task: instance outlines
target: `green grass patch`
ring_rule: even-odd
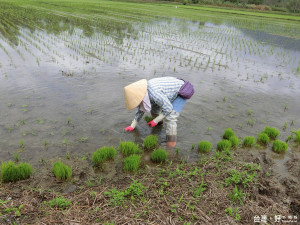
[[[205,184],[203,180],[202,180],[201,184],[198,186],[194,192],[194,197],[197,198],[201,196],[203,192],[207,189],[207,185]]]
[[[231,184],[242,184],[244,187],[245,188],[249,186],[249,184],[253,182],[255,177],[256,177],[256,172],[254,171],[250,174],[246,171],[244,171],[240,172],[236,170],[230,170],[228,171],[229,177],[228,176],[225,180],[226,187],[227,186]]]
[[[119,145],[119,150],[121,151],[122,155],[127,156],[134,154],[140,154],[141,152],[141,150],[140,150],[138,145],[133,142],[121,142]]]
[[[241,189],[240,191],[236,185],[232,192],[229,192],[228,196],[234,203],[239,202],[241,204],[243,204],[244,199],[246,195]]]
[[[264,131],[262,132],[265,133],[269,136],[269,138],[274,140],[274,139],[278,138],[277,137],[280,133],[278,129],[273,127],[270,127],[266,126]]]
[[[158,139],[157,136],[153,135],[151,135],[147,136],[144,140],[144,148],[147,150],[151,150],[157,147],[158,143],[157,142]]]
[[[218,142],[217,145],[217,150],[222,151],[226,149],[230,149],[232,145],[230,141],[228,140],[222,140]]]
[[[235,136],[235,135],[234,131],[230,128],[228,128],[224,131],[223,138],[224,139],[230,140],[229,139],[231,138],[229,137]]]
[[[228,9],[216,7],[205,6],[201,6],[200,5],[199,10],[214,12],[240,15],[255,17],[262,17],[270,19],[280,19],[289,20],[300,21],[300,20],[299,16],[295,15],[288,15],[280,14],[272,12],[265,12],[249,11],[238,9]],[[193,8],[195,9],[199,7],[187,6],[185,7],[189,8]]]
[[[44,201],[43,203],[47,206],[51,208],[55,208],[64,209],[68,208],[72,203],[71,201],[67,201],[64,197],[57,197],[53,199],[48,201]]]
[[[72,174],[72,168],[59,161],[53,164],[53,167],[52,171],[58,180],[69,180],[71,178]]]
[[[279,140],[275,140],[273,143],[273,147],[272,148],[274,152],[279,153],[286,152],[288,148],[288,144],[284,142]]]
[[[251,136],[246,136],[248,137],[244,137],[243,142],[243,146],[246,147],[250,147],[254,146],[255,142],[255,137]]]
[[[92,154],[92,160],[95,165],[102,163],[107,160],[112,159],[116,156],[116,149],[112,147],[102,147]]]
[[[231,136],[229,139],[230,143],[231,141],[232,148],[236,148],[239,144],[239,140],[238,137],[235,136]]]
[[[257,139],[257,143],[261,144],[262,145],[267,145],[270,141],[270,140],[269,136],[265,133],[259,133]]]
[[[124,163],[124,168],[123,166],[124,171],[129,172],[136,172],[138,169],[140,165],[141,161],[141,156],[139,155],[134,154],[132,155],[131,155],[125,158]]]
[[[6,182],[14,182],[20,180],[28,179],[30,176],[32,172],[32,165],[31,165],[27,163],[23,163],[15,164],[14,162],[10,161],[6,162],[3,162],[1,165],[1,181]]]
[[[166,160],[167,156],[167,152],[163,149],[159,148],[161,149],[157,149],[152,152],[151,157],[152,161],[157,163],[164,162]]]
[[[205,141],[200,141],[198,144],[198,150],[201,152],[206,153],[210,152],[210,151],[212,147],[211,143],[208,141],[207,141],[203,140]]]

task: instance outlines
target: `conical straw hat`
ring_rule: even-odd
[[[137,107],[142,101],[146,93],[147,89],[147,81],[146,79],[142,79],[129,85],[125,87],[124,88],[125,102],[127,110],[131,110]]]

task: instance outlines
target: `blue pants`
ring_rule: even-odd
[[[177,96],[175,100],[172,102],[173,107],[173,111],[174,110],[179,113],[180,113],[187,100],[182,98],[183,97]]]

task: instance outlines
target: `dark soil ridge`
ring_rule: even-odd
[[[290,160],[286,162],[289,175],[280,179],[273,166],[273,159],[268,157],[264,150],[256,154],[246,149],[240,149],[232,152],[232,157],[222,153],[220,157],[212,156],[203,156],[202,160],[196,163],[187,163],[182,160],[175,159],[162,165],[150,166],[144,164],[137,174],[126,174],[122,172],[122,163],[116,163],[117,159],[108,163],[99,171],[94,171],[90,162],[79,157],[73,157],[65,162],[73,167],[72,181],[66,182],[57,182],[51,172],[51,166],[54,161],[47,161],[30,179],[13,183],[3,183],[0,187],[0,201],[10,200],[5,204],[0,202],[0,224],[136,224],[254,224],[254,216],[268,215],[268,224],[274,224],[274,215],[291,216],[297,216],[299,223],[300,201],[300,164],[299,149],[291,153]],[[229,170],[245,171],[250,174],[254,172],[257,174],[252,182],[246,187],[242,184],[235,185],[246,194],[242,205],[239,201],[233,202],[228,196],[234,189],[235,184],[226,185],[225,179],[229,177]],[[119,205],[112,204],[111,198],[103,193],[114,188],[119,191],[127,190],[134,180],[148,188],[139,196],[126,196]],[[66,209],[52,208],[45,205],[43,201],[48,201],[62,195],[73,204]],[[235,216],[231,216],[223,210],[230,208],[238,208],[237,212],[240,216],[240,220],[235,220]],[[203,180],[206,189],[199,196],[195,196],[195,192]],[[19,212],[18,216],[15,209],[5,213],[5,209],[15,208],[23,205]],[[259,170],[251,169],[251,164],[254,169],[256,164],[260,166]]]

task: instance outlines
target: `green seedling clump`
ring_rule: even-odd
[[[53,164],[53,168],[52,171],[58,180],[67,180],[71,178],[72,173],[72,169],[73,168],[69,167],[61,162],[58,161]]]
[[[210,142],[208,141],[200,141],[198,144],[198,148],[200,152],[207,153],[210,151],[212,146]]]
[[[268,144],[270,140],[269,136],[265,133],[259,133],[257,139],[257,141],[259,144],[266,145]]]
[[[116,154],[116,149],[112,147],[102,147],[92,154],[92,160],[95,165],[100,164],[98,163],[103,163],[105,161],[109,159],[114,159],[114,158]]]
[[[14,162],[10,161],[6,162],[3,162],[1,165],[1,180],[4,182],[14,182],[20,180],[28,179],[30,176],[32,171],[32,167],[30,164],[26,163],[21,163],[17,165],[14,164]]]
[[[153,135],[151,135],[147,136],[144,140],[144,148],[148,150],[154,149],[157,145],[157,136]]]
[[[243,141],[243,146],[246,147],[252,147],[255,143],[255,137],[251,136],[248,136],[244,138]]]
[[[147,123],[148,123],[154,119],[152,116],[145,116],[145,118],[144,118]]]
[[[124,156],[128,156],[134,154],[140,154],[141,152],[141,150],[140,150],[138,145],[133,142],[122,142],[119,144],[119,148],[121,152]]]
[[[269,137],[269,138],[273,139],[277,139],[276,138],[280,133],[278,129],[276,128],[274,128],[266,126],[264,131],[262,132],[266,133]]]
[[[277,153],[279,153],[286,152],[288,148],[288,144],[284,142],[279,140],[275,140],[273,143],[273,151]]]
[[[152,153],[151,158],[153,162],[158,162],[156,163],[164,162],[166,160],[167,156],[167,152],[163,149],[160,148],[155,150]]]
[[[125,157],[124,164],[124,168],[123,166],[124,171],[129,172],[135,172],[138,170],[141,160],[141,156],[139,155],[132,154],[134,155],[131,155],[126,158]]]
[[[218,142],[217,145],[217,150],[222,151],[226,149],[230,149],[232,145],[230,141],[228,140],[222,140]]]
[[[295,140],[296,142],[296,143],[300,144],[300,130],[299,130],[295,132],[296,136]]]
[[[233,148],[236,148],[238,146],[239,142],[239,141],[238,137],[234,136],[232,136],[229,138],[229,142],[230,141]]]
[[[224,132],[223,137],[223,139],[228,139],[229,141],[230,137],[235,136],[235,134],[232,130],[231,128],[227,128]]]

